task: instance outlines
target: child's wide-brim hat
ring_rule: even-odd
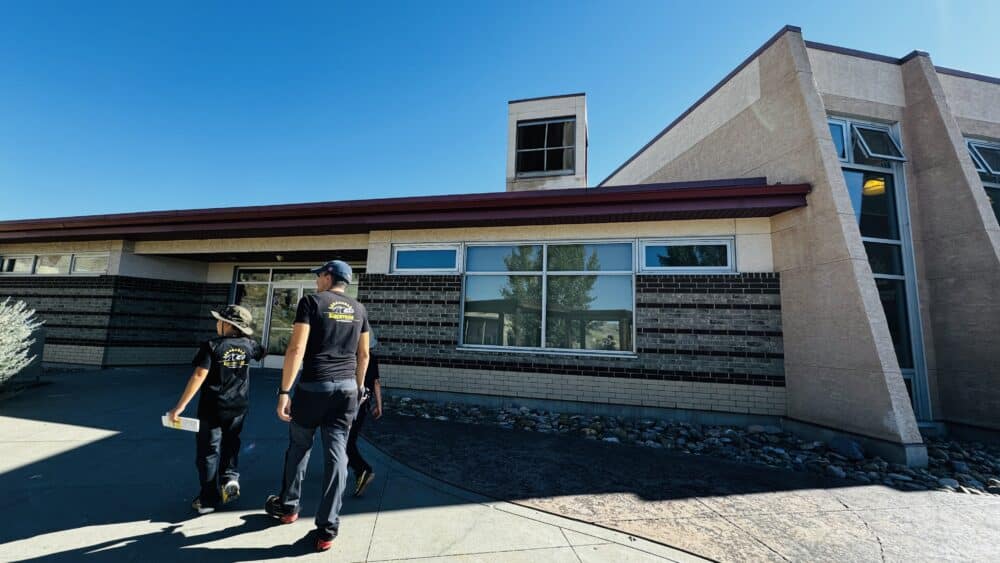
[[[229,305],[220,311],[211,311],[213,317],[223,322],[230,324],[238,329],[248,336],[253,334],[253,329],[249,326],[252,322],[252,315],[247,308],[237,305]]]

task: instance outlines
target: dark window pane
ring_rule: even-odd
[[[517,152],[517,172],[521,173],[530,172],[541,172],[545,170],[544,155],[544,151],[538,149],[533,151]]]
[[[571,121],[548,124],[547,138],[546,147],[569,147],[574,146],[574,139],[575,123]]]
[[[541,276],[487,276],[466,276],[463,327],[463,343],[470,345],[483,345],[517,347],[539,347],[541,343]]]
[[[868,148],[872,157],[885,156],[890,157],[901,158],[902,154],[896,146],[889,134],[885,131],[856,126],[855,131],[861,136]]]
[[[263,284],[237,284],[234,302],[245,307],[250,310],[252,317],[252,321],[250,325],[254,332],[253,338],[260,341],[264,326],[268,291],[268,286]],[[280,351],[283,355],[284,350]]]
[[[538,124],[536,125],[519,125],[517,131],[517,150],[523,149],[544,148],[546,124]]]
[[[855,163],[884,168],[890,168],[892,164],[891,161],[884,159],[868,157],[863,151],[861,147],[860,142],[856,137],[855,139],[853,153],[853,158]]]
[[[573,170],[573,160],[574,154],[573,149],[555,149],[546,151],[546,171],[558,171]]]
[[[2,266],[2,271],[6,273],[13,273],[28,274],[32,273],[32,268],[34,257],[32,256],[20,256],[16,257],[10,257],[3,259]]]
[[[909,329],[905,289],[903,280],[875,279],[882,303],[900,367],[904,369],[913,368],[913,362]]]
[[[836,150],[839,159],[846,159],[846,153],[844,139],[844,132],[842,124],[833,123],[829,123],[830,130]]]
[[[892,175],[879,173],[844,170],[843,173],[855,214],[859,222],[861,236],[894,240],[899,240],[898,226],[894,196],[894,185]]]
[[[467,248],[466,270],[472,272],[535,271],[542,271],[542,247],[538,245],[525,245],[523,246],[471,246]]]
[[[903,269],[901,255],[901,246],[897,245],[868,242],[864,242],[864,244],[872,271],[876,274],[903,275]]]
[[[275,269],[273,272],[273,282],[290,281],[314,281],[317,276],[306,269],[282,270]]]
[[[65,274],[69,273],[70,261],[70,255],[46,255],[44,256],[39,256],[35,268],[35,273],[40,274]]]
[[[997,219],[1000,223],[1000,188],[994,188],[986,187],[985,190],[987,195],[989,199],[990,204]]]
[[[618,275],[588,275],[584,276],[553,276],[548,278],[546,313],[546,346],[555,348],[591,350],[632,351],[632,276]]]
[[[996,174],[1000,174],[1000,148],[986,147],[977,145],[976,150],[990,171]]]
[[[424,250],[398,250],[396,254],[396,270],[409,269],[431,269],[448,270],[455,269],[457,250],[453,249],[428,249]]]
[[[109,255],[79,255],[75,257],[73,264],[73,273],[105,273],[108,268]]]
[[[591,244],[549,245],[547,266],[549,271],[632,271],[632,245],[628,243],[615,243],[613,244]]]
[[[237,280],[241,282],[265,282],[269,281],[269,270],[239,269]]]
[[[675,268],[722,267],[728,267],[728,249],[726,245],[656,245],[652,244],[645,247],[645,267],[650,268],[668,267]]]

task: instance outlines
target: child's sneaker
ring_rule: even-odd
[[[223,485],[221,495],[223,504],[225,504],[237,500],[240,496],[240,486],[237,480],[232,480]]]
[[[217,509],[213,506],[203,506],[201,502],[200,496],[196,496],[193,500],[191,504],[192,508],[200,515],[208,514],[213,512]]]
[[[298,512],[288,512],[281,502],[279,497],[276,495],[270,495],[265,502],[265,512],[269,515],[277,519],[283,524],[289,524],[295,522],[298,517]]]

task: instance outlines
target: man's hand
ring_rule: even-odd
[[[289,422],[292,420],[291,415],[291,401],[289,395],[279,395],[276,412],[279,419],[285,422]]]
[[[171,422],[178,422],[180,414],[184,411],[185,407],[183,406],[177,406],[170,411],[169,410],[167,414]]]
[[[373,415],[375,419],[379,419],[382,416],[383,412],[381,403],[379,400],[373,410]]]

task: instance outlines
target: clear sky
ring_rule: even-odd
[[[0,0],[0,220],[119,212],[496,191],[504,190],[507,100],[584,91],[588,96],[591,185],[600,181],[785,24],[802,26],[805,38],[898,57],[918,48],[929,52],[935,64],[1000,77],[1000,48],[996,44],[999,1],[656,2],[530,1],[321,2],[97,1]]]

